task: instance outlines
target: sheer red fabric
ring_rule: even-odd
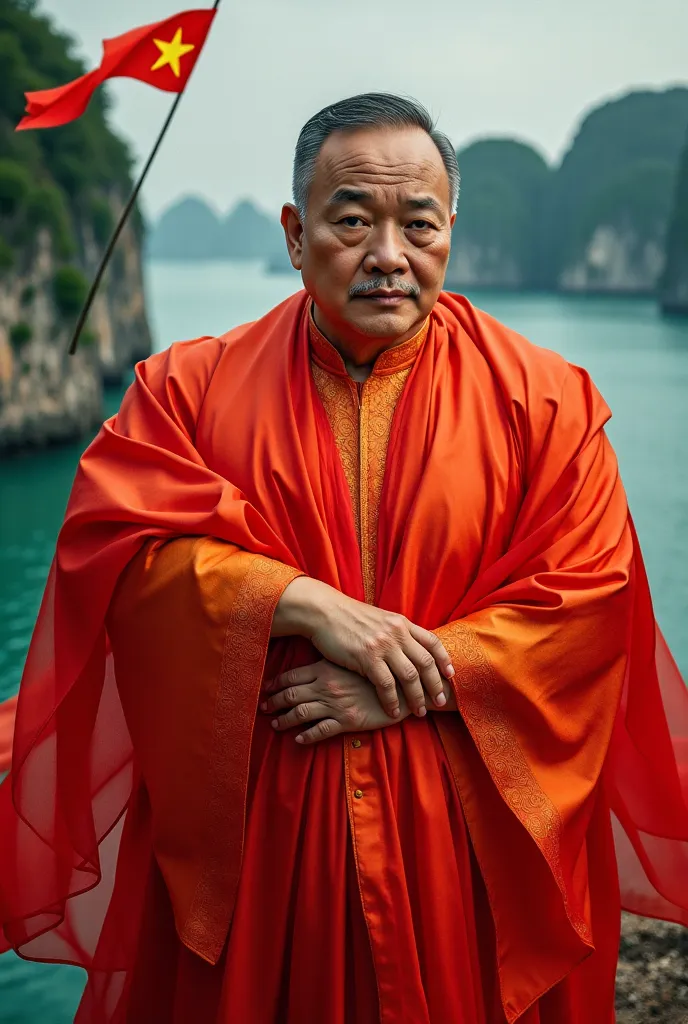
[[[82,460],[57,548],[19,694],[12,772],[0,787],[0,910],[5,948],[13,947],[26,957],[79,964],[90,972],[88,1021],[113,1021],[123,983],[136,949],[150,846],[143,829],[118,860],[120,833],[136,820],[134,761],[118,694],[104,625],[113,590],[122,572],[147,538],[205,534],[298,568],[362,599],[360,570],[332,538],[352,539],[345,484],[331,473],[335,453],[322,440],[308,360],[307,297],[302,294],[286,301],[257,323],[237,329],[225,338],[186,343],[143,363],[118,415],[107,423]],[[616,840],[624,906],[633,911],[688,923],[688,694],[655,623],[640,553],[633,535],[633,608],[628,620],[628,657],[623,693],[605,766],[605,784],[616,823]],[[449,356],[472,374],[478,361],[489,370],[519,444],[529,444],[528,408],[518,401],[527,367],[507,358],[509,333],[459,298],[444,294],[436,307],[426,348],[411,378],[399,416],[416,415],[423,447],[432,446],[438,423],[451,426],[456,404],[441,373]],[[198,419],[212,420],[220,401],[235,410],[246,454],[244,479],[258,481],[249,500],[247,483],[227,480],[196,447]],[[461,607],[468,617],[474,608],[465,594],[448,596],[449,576],[429,592],[423,625],[434,628],[449,619],[437,609]],[[476,561],[476,578],[466,592],[481,594],[476,604],[484,608],[503,582],[502,551],[491,565]],[[386,538],[380,560],[386,559],[387,578],[405,579],[406,538],[398,522],[398,534]],[[425,481],[423,466],[402,481],[408,500]],[[540,537],[535,532],[527,541],[536,564]],[[214,380],[215,405],[204,401]],[[605,419],[597,404],[591,422]]]
[[[16,696],[0,704],[0,774],[9,771],[11,762],[12,747],[17,699]]]

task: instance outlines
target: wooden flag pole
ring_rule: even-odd
[[[188,80],[184,89],[177,94],[149,156],[134,186],[127,202],[113,231],[103,255],[74,329],[69,349],[69,355],[75,355],[80,335],[89,314],[93,301],[106,269],[113,251],[146,178],[150,168],[158,152],[188,85]],[[212,10],[217,10],[221,0],[215,0]]]

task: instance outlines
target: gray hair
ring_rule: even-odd
[[[313,180],[317,158],[326,139],[335,132],[356,130],[364,128],[396,128],[417,127],[425,131],[434,142],[440,154],[449,178],[451,212],[456,212],[460,183],[460,176],[456,153],[448,137],[435,129],[435,123],[427,110],[416,101],[385,93],[366,93],[336,102],[324,108],[308,120],[300,132],[295,151],[292,186],[294,203],[303,219],[305,215],[309,191]]]

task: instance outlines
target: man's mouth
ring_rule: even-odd
[[[401,290],[394,289],[390,290],[379,289],[379,290],[370,291],[357,297],[363,299],[372,300],[378,303],[393,305],[397,304],[409,297],[408,293]]]
[[[350,299],[364,299],[381,306],[396,306],[408,299],[415,301],[420,297],[420,289],[414,283],[395,280],[395,274],[384,278],[381,274],[375,279],[359,282],[352,287],[350,294]]]

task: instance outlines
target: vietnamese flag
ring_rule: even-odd
[[[203,46],[217,9],[203,9],[186,11],[154,24],[135,29],[115,38],[103,41],[103,58],[98,68],[65,85],[50,89],[26,93],[26,114],[16,130],[56,127],[76,119],[84,112],[95,89],[108,78],[119,77],[133,78],[168,92],[179,93],[183,91]]]

